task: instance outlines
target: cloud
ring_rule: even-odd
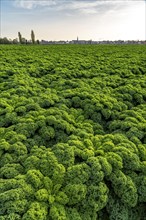
[[[90,14],[88,15],[95,14],[102,14],[111,11],[115,11],[119,9],[125,5],[127,6],[127,4],[131,1],[127,0],[123,0],[125,1],[119,0],[84,0],[73,0],[66,2],[66,4],[60,4],[57,8],[57,10],[63,11],[61,10],[74,11],[75,13],[86,14]]]
[[[74,0],[66,2],[66,4],[59,5],[58,9],[61,10],[65,10],[63,9],[70,10],[74,10],[74,11],[78,10],[79,11],[88,9],[86,10],[89,10],[94,9],[99,3],[99,1],[95,0],[85,0],[87,1],[80,0],[76,1],[78,0]]]
[[[54,0],[15,0],[14,2],[14,6],[17,7],[27,9],[33,9],[37,7],[45,7],[52,6],[56,5],[56,1]]]
[[[132,0],[134,1],[126,0],[14,0],[14,4],[16,8],[17,7],[27,9],[29,10],[37,8],[43,8],[50,9],[58,11],[63,11],[67,13],[65,14],[70,14],[74,13],[77,14],[77,13],[81,14],[85,14],[89,15],[98,13],[99,14],[109,12],[116,12],[124,7],[130,6],[130,5],[138,2],[146,1],[144,0]]]
[[[116,13],[124,8],[130,7],[135,4],[139,4],[145,1],[146,0],[65,0],[56,0],[57,5],[56,9],[62,11],[74,12],[75,14],[79,13],[80,14],[85,14],[89,15],[94,14],[102,14],[112,12],[112,13]],[[57,4],[60,2],[61,2],[61,4]]]

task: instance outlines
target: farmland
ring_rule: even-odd
[[[42,46],[2,45],[0,53],[0,220],[106,220],[146,220],[146,45],[127,45],[123,46],[117,45],[62,45]]]

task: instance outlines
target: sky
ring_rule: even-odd
[[[18,30],[22,35],[22,36],[29,40],[31,31],[33,30],[37,39],[42,40],[72,40],[77,38],[78,35],[79,40],[108,40],[146,40],[146,0],[0,0],[0,36],[13,39],[18,37]]]

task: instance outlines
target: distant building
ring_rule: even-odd
[[[76,40],[66,41],[61,40],[59,41],[49,41],[43,40],[39,43],[43,45],[52,44],[77,44],[81,45],[94,44],[112,44],[110,45],[115,44],[117,45],[122,44],[146,44],[146,41],[142,41],[136,40],[138,41],[130,40],[125,41],[123,40],[110,41],[108,40],[99,41],[85,40],[79,40],[78,36]]]
[[[91,44],[92,42],[92,40],[79,40],[78,36],[77,39],[78,40],[73,40],[69,42],[72,44]]]

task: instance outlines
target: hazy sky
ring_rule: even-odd
[[[146,30],[146,4],[145,0],[0,0],[1,8],[1,23],[0,27],[1,37],[16,38],[19,30],[24,38],[30,39],[30,34],[31,30],[34,30],[37,39],[54,40],[69,40],[76,39],[78,35],[79,39],[106,40],[119,40],[117,39],[130,40],[145,40]]]

